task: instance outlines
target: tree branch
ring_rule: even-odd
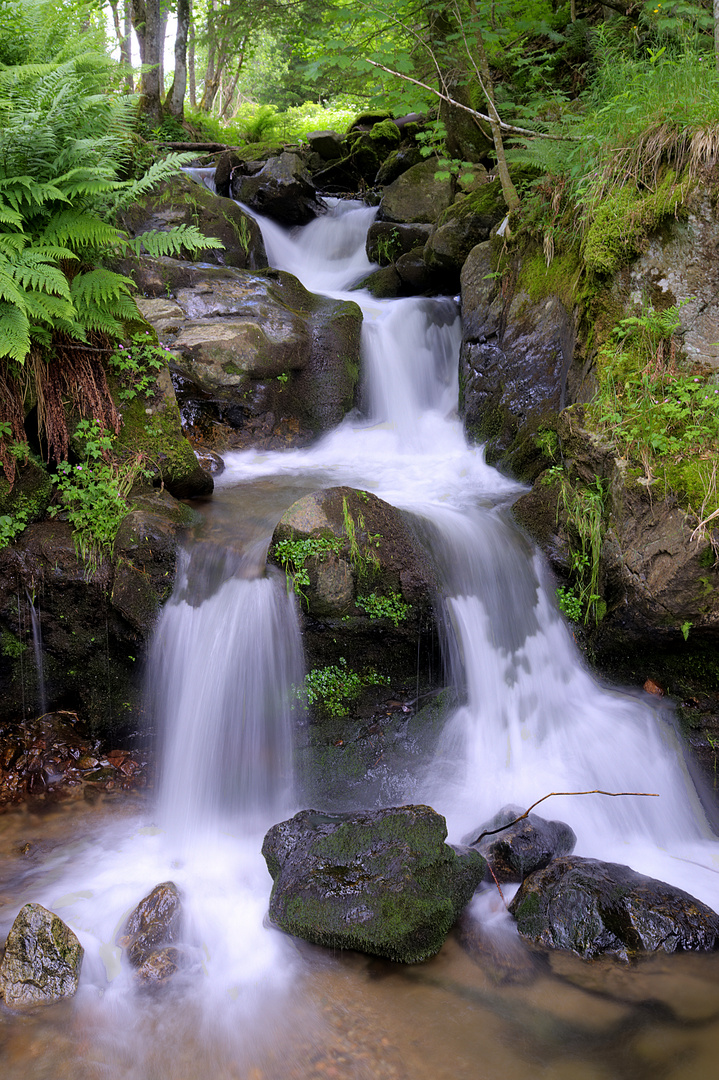
[[[469,846],[477,845],[483,838],[503,831],[522,820],[527,818],[533,808],[552,796],[569,796],[599,794],[611,797],[629,796],[650,797],[659,797],[658,793],[632,792],[610,792],[597,789],[589,791],[561,792],[551,792],[531,804],[526,811],[510,822],[496,829],[483,831]]]
[[[367,63],[393,76],[418,86],[444,101],[466,112],[475,118],[491,124],[492,120],[489,116],[459,102],[448,95],[439,91],[427,84],[388,67],[376,61],[366,58]],[[515,134],[533,138],[541,138],[556,141],[582,141],[582,137],[571,135],[548,134],[518,127],[499,120],[499,124],[502,129],[510,134]]]

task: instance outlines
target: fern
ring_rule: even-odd
[[[193,225],[180,224],[169,231],[150,230],[131,239],[127,239],[126,243],[129,250],[136,254],[140,254],[143,249],[150,255],[154,257],[171,256],[180,253],[183,248],[192,251],[202,247],[209,248],[223,248],[222,242],[213,238],[207,238]]]

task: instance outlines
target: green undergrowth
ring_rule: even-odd
[[[408,616],[412,606],[403,601],[400,594],[393,592],[385,596],[378,596],[374,591],[366,596],[357,596],[356,605],[367,613],[371,619],[387,619],[391,620],[396,629]]]
[[[682,354],[677,334],[680,329],[680,306],[674,305],[660,312],[647,305],[640,314],[623,319],[618,323],[598,357],[596,393],[588,411],[591,422],[613,446],[618,456],[641,468],[641,483],[663,495],[671,491],[678,494],[685,508],[710,527],[719,508],[716,447],[719,443],[719,378],[717,374],[692,365]]]
[[[570,585],[557,588],[557,598],[560,609],[571,621],[588,623],[592,618],[597,624],[606,614],[606,603],[601,597],[599,581],[601,555],[605,524],[606,495],[604,482],[597,476],[591,484],[572,484],[562,466],[557,464],[545,473],[545,483],[559,483],[559,496],[557,504],[557,518],[563,515],[570,538]]]
[[[357,699],[365,688],[371,686],[388,685],[390,680],[373,669],[368,669],[362,673],[350,670],[344,657],[340,657],[337,664],[311,670],[306,676],[303,686],[296,689],[297,698],[307,706],[318,710],[321,714],[335,718],[347,716],[351,702]]]

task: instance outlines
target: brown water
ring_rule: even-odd
[[[532,952],[514,936],[474,941],[470,953],[454,932],[438,956],[424,964],[406,967],[351,953],[335,955],[297,941],[294,947],[294,976],[287,988],[266,997],[258,984],[256,1007],[241,1024],[227,1001],[228,1016],[203,1008],[203,976],[158,996],[107,997],[96,983],[82,986],[75,1000],[19,1016],[0,1006],[0,1074],[4,1080],[226,1080],[310,1080],[331,1077],[354,1080],[624,1080],[701,1080],[714,1076],[719,1055],[719,955],[656,955],[631,966],[608,960],[587,963],[567,953]],[[89,847],[133,824],[143,811],[142,798],[122,795],[95,807],[79,801],[58,806],[39,817],[23,809],[0,818],[0,931],[5,934],[20,906],[44,889],[59,855]]]

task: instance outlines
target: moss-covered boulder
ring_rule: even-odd
[[[7,1007],[14,1009],[51,1004],[74,995],[78,986],[84,951],[76,935],[58,916],[36,903],[29,903],[22,908],[14,921],[6,942],[4,955],[0,967],[0,995]]]
[[[53,493],[53,489],[49,473],[40,460],[32,456],[28,456],[27,461],[17,463],[14,480],[11,487],[4,473],[0,469],[0,517],[8,516],[18,523],[25,525],[41,520],[45,514]]]
[[[459,274],[467,257],[474,246],[488,239],[492,228],[500,222],[507,212],[499,179],[479,185],[473,192],[457,200],[440,215],[425,247],[425,259],[430,269],[442,273],[454,282],[459,283]]]
[[[375,177],[375,186],[384,187],[392,183],[410,168],[421,163],[423,159],[418,146],[413,143],[401,145],[389,153],[382,163]]]
[[[435,179],[438,167],[435,159],[429,159],[408,169],[385,189],[379,211],[380,220],[398,223],[434,223],[445,210],[452,204],[454,197],[454,182],[452,178],[439,180]]]
[[[136,302],[174,357],[173,370],[178,380],[180,405],[201,435],[226,432],[227,446],[262,445],[270,447],[296,445],[333,426],[352,408],[359,372],[359,344],[362,315],[358,305],[311,294],[292,275],[272,270],[263,275],[226,269],[192,266],[172,259],[142,259],[135,276],[142,295]]]
[[[241,209],[232,199],[219,197],[185,175],[169,180],[157,190],[139,200],[122,215],[122,224],[132,237],[150,230],[163,232],[180,225],[195,225],[205,237],[221,240],[223,249],[210,249],[186,256],[192,261],[196,260],[217,265],[260,270],[268,265],[260,229],[255,220]]]
[[[394,262],[402,255],[417,247],[423,247],[430,235],[432,228],[430,224],[401,224],[384,221],[374,221],[367,232],[366,248],[367,256],[371,262],[376,262],[382,267]]]
[[[446,820],[427,806],[401,806],[358,815],[332,815],[312,810],[302,811],[293,818],[274,826],[265,837],[262,850],[274,882],[270,900],[270,918],[280,929],[325,947],[357,950],[404,963],[422,962],[438,952],[458,915],[470,899],[484,873],[485,863],[480,854],[469,849],[455,849],[445,844]]]
[[[308,495],[294,503],[280,520],[273,535],[269,558],[284,569],[299,596],[304,618],[304,640],[310,668],[335,663],[343,656],[354,670],[373,669],[398,681],[425,682],[438,632],[436,603],[437,585],[434,571],[407,518],[399,511],[371,493],[340,486]]]
[[[181,532],[196,519],[194,512],[164,491],[148,491],[132,499],[132,509],[120,526],[111,557],[105,556],[92,574],[78,555],[69,524],[58,519],[30,525],[19,541],[0,551],[0,647],[4,656],[0,669],[0,717],[15,720],[39,711],[41,697],[35,660],[30,601],[33,595],[41,633],[46,702],[50,708],[69,708],[81,712],[92,734],[116,738],[137,729],[141,707],[143,658],[161,605],[167,600],[174,584],[177,548]]]
[[[521,935],[536,943],[553,948],[570,950],[588,959],[607,954],[625,961],[640,953],[653,951],[712,950],[719,947],[719,915],[704,904],[680,889],[636,872],[626,866],[577,857],[561,857],[525,878],[510,906]]]

